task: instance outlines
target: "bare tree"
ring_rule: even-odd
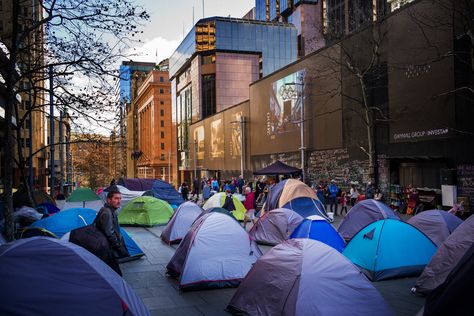
[[[28,157],[24,157],[23,151],[18,149],[17,158],[10,149],[14,147],[15,135],[18,142],[21,138],[20,130],[31,113],[42,111],[50,104],[46,97],[52,90],[52,97],[55,107],[66,111],[73,117],[80,117],[87,123],[104,124],[112,119],[104,114],[114,106],[111,96],[114,94],[112,80],[118,76],[116,65],[117,60],[122,57],[126,46],[139,31],[139,26],[150,17],[145,11],[128,0],[107,1],[103,0],[56,0],[34,1],[33,7],[30,0],[11,0],[11,31],[1,39],[8,49],[10,55],[1,59],[0,70],[5,80],[6,92],[4,139],[4,193],[6,201],[5,224],[5,236],[11,240],[14,236],[12,193],[13,167],[15,163],[23,170]],[[31,102],[26,110],[21,112],[15,95],[23,93],[30,96]],[[53,88],[49,89],[48,78],[53,78]],[[10,125],[14,116],[17,120],[17,127]]]

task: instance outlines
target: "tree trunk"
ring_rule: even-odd
[[[363,77],[359,75],[359,82],[360,84],[364,109],[365,121],[366,125],[367,139],[368,149],[366,153],[368,157],[369,164],[368,169],[368,177],[370,182],[374,183],[374,145],[373,120],[372,114],[368,104],[366,90],[366,86]]]

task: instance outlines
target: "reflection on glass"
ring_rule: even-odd
[[[222,119],[218,119],[212,122],[211,123],[211,150],[210,154],[211,158],[223,158],[224,156],[224,132],[223,128]]]
[[[204,126],[199,126],[201,127],[197,127],[194,132],[194,138],[197,142],[197,146],[196,151],[197,160],[202,160],[204,159],[205,151],[204,146],[205,144],[204,139],[205,133]]]

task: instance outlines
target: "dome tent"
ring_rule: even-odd
[[[204,211],[214,207],[222,208],[225,202],[226,197],[226,193],[225,192],[221,192],[215,194],[209,198],[203,206]],[[235,211],[232,212],[234,217],[238,220],[242,221],[246,212],[246,210],[244,206],[240,200],[234,195],[232,195],[232,199],[235,207]]]
[[[192,202],[186,202],[181,204],[175,212],[167,225],[163,231],[161,235],[161,239],[165,242],[169,244],[175,243],[179,243],[186,234],[192,225],[195,220],[203,213],[203,209],[196,204]]]
[[[457,217],[445,211],[441,210],[429,210],[420,213],[413,217],[408,220],[408,223],[414,226],[424,233],[439,247],[443,242],[463,221]]]
[[[419,275],[436,251],[436,245],[425,235],[414,227],[402,221],[390,219],[384,219],[370,224],[358,232],[347,245],[343,253],[348,258],[363,271],[371,281],[378,281],[386,279],[413,276]]]
[[[288,237],[293,231],[303,220],[301,216],[295,212],[288,209],[281,208],[279,209],[271,210],[263,215],[249,231],[249,235],[258,243],[270,245],[275,245],[288,239]]]
[[[327,220],[322,217],[314,215],[303,220],[303,221],[293,232],[289,238],[307,238],[320,241],[332,247],[341,253],[343,251],[345,246],[345,242],[339,234],[334,228]]]
[[[472,215],[456,228],[456,229],[443,243],[439,248],[416,282],[414,289],[411,290],[417,293],[425,295],[428,294],[445,281],[448,275],[456,266],[464,255],[474,243],[474,217]]]
[[[305,218],[314,215],[324,217],[327,221],[331,221],[326,212],[323,204],[317,199],[306,197],[299,197],[291,200],[282,207],[292,210],[296,212],[300,215]]]
[[[350,210],[346,215],[338,228],[339,233],[346,241],[350,241],[353,236],[366,226],[378,220],[387,219],[400,219],[398,215],[384,203],[372,199],[368,199],[359,202],[353,207]]]
[[[20,240],[0,246],[0,293],[0,314],[5,315],[135,315],[149,315],[148,310],[141,300],[122,278],[100,260],[83,248],[71,243],[47,237],[35,237]]]
[[[173,213],[171,206],[167,202],[148,196],[143,196],[132,199],[122,210],[118,216],[119,224],[129,225],[150,226],[166,224],[170,219]]]
[[[236,220],[227,215],[216,212],[211,212],[198,218],[186,235],[166,267],[168,274],[179,279],[179,289],[184,290],[196,290],[237,286],[247,273],[255,261],[261,256],[261,252],[254,241],[249,238],[248,234]]]
[[[256,262],[236,291],[229,304],[227,310],[237,314],[264,315],[392,315],[392,313],[379,293],[351,262],[334,249],[320,242],[308,239],[290,239],[274,247]]]

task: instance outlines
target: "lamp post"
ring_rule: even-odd
[[[285,101],[292,99],[301,100],[300,113],[301,116],[300,121],[300,147],[301,159],[302,181],[304,182],[306,181],[305,160],[306,160],[305,155],[306,150],[304,137],[305,115],[304,93],[305,83],[305,69],[296,73],[296,82],[286,83],[280,87],[279,93]]]

